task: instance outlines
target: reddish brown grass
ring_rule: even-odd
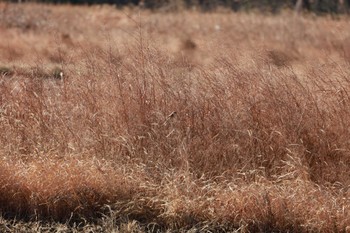
[[[203,13],[194,12],[160,13],[127,9],[119,11],[107,6],[95,7],[51,6],[30,4],[10,5],[0,8],[0,144],[0,210],[3,217],[0,230],[35,231],[39,229],[109,231],[135,232],[165,230],[268,232],[349,232],[350,184],[349,130],[350,126],[350,72],[348,43],[350,35],[347,18],[332,20],[328,18],[297,17],[287,12],[277,16],[265,16],[257,14]],[[12,219],[20,219],[27,222],[17,222]]]

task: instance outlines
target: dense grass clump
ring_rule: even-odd
[[[349,130],[350,126],[350,55],[348,23],[346,19],[297,17],[287,12],[279,16],[248,14],[181,12],[167,13],[129,10],[119,11],[109,7],[83,7],[25,4],[21,5],[7,5],[0,15],[0,68],[0,149],[0,231],[18,231],[61,230],[141,232],[148,231],[226,231],[259,232],[349,232],[350,182]]]

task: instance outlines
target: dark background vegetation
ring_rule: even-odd
[[[58,4],[60,3],[83,4],[114,4],[118,6],[133,5],[141,5],[144,7],[153,9],[156,8],[167,7],[171,9],[186,8],[190,8],[196,6],[203,10],[212,10],[218,7],[224,7],[229,8],[235,11],[257,9],[262,11],[266,11],[276,13],[283,9],[288,8],[295,9],[297,4],[298,0],[217,0],[213,1],[207,0],[146,0],[140,0],[8,0],[12,2],[19,2],[30,1],[52,3]],[[319,13],[349,13],[350,0],[300,0],[302,8],[308,11]]]

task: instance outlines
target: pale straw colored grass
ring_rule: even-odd
[[[60,230],[141,232],[148,231],[189,231],[294,232],[347,232],[349,228],[349,151],[349,61],[346,55],[347,22],[345,18],[336,21],[326,18],[296,18],[288,12],[280,16],[265,16],[257,14],[242,14],[183,12],[164,14],[145,11],[139,13],[126,9],[122,12],[106,7],[81,7],[26,4],[10,5],[0,29],[5,35],[13,35],[13,41],[1,36],[0,44],[5,56],[1,57],[0,65],[11,69],[11,73],[0,79],[0,192],[1,230],[17,231]],[[32,22],[45,18],[47,24],[29,29],[21,28],[21,22],[8,22],[21,11]],[[14,58],[8,55],[20,48],[21,53]],[[46,10],[41,16],[33,14],[38,9]],[[63,78],[57,78],[57,72],[63,72]]]

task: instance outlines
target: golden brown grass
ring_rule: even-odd
[[[169,231],[310,232],[350,232],[350,176],[349,132],[350,124],[350,56],[348,18],[334,20],[327,17],[297,16],[288,12],[275,16],[224,12],[202,13],[189,11],[172,13],[152,12],[126,8],[122,11],[106,6],[85,7],[36,5],[32,4],[15,5],[2,3],[0,10],[0,166],[0,230],[21,232],[36,231],[110,231],[120,232]]]

